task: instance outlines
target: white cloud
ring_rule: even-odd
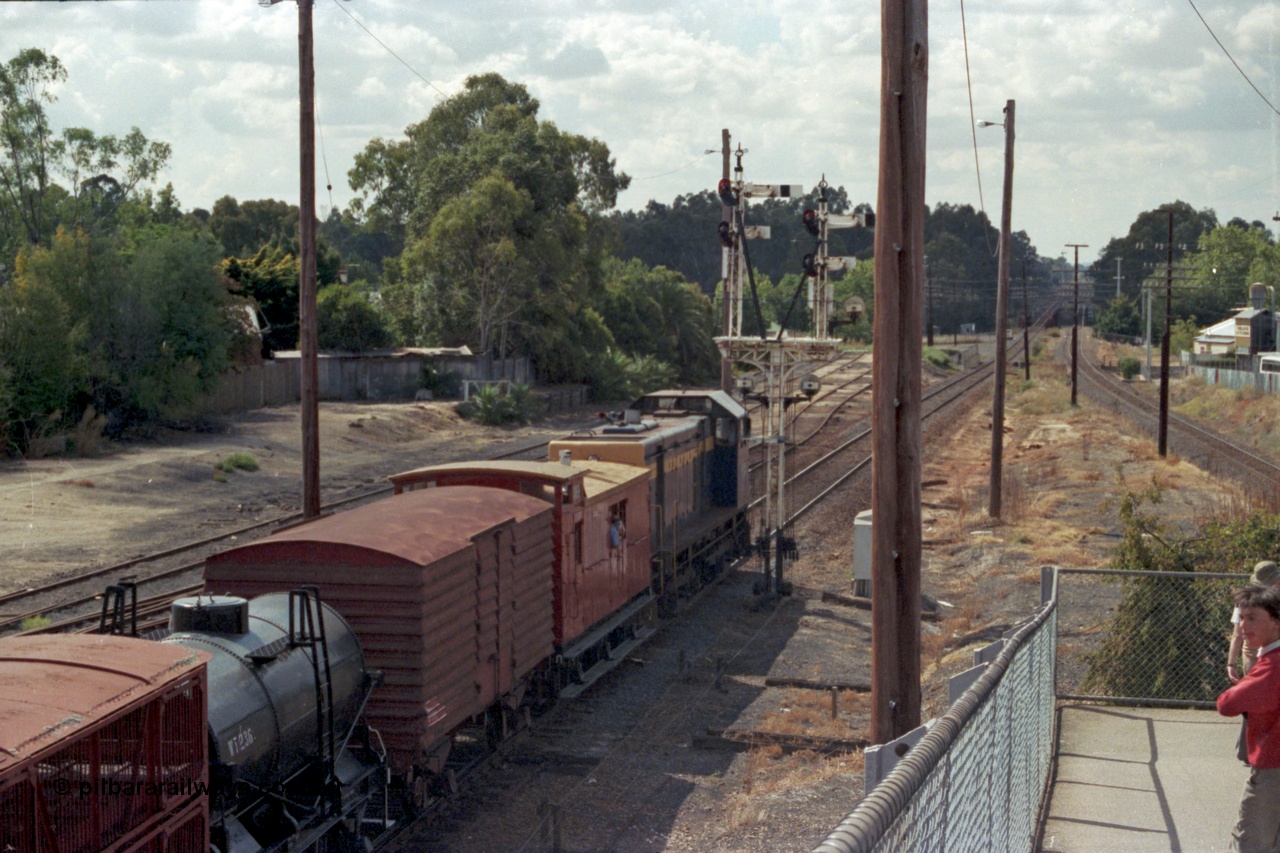
[[[496,71],[525,84],[542,103],[542,115],[569,131],[602,138],[636,182],[621,200],[630,207],[712,187],[720,172],[718,145],[723,126],[746,148],[748,177],[764,181],[798,181],[810,187],[823,175],[861,201],[875,199],[879,129],[880,8],[874,0],[748,0],[735,4],[659,0],[383,0],[316,5],[316,75],[323,148],[338,205],[350,200],[344,177],[355,154],[374,136],[396,138],[472,74]],[[1050,255],[1067,240],[1100,248],[1145,209],[1176,198],[1232,216],[1269,221],[1280,199],[1277,118],[1241,77],[1188,5],[1147,0],[1012,0],[971,2],[965,8],[975,117],[997,120],[1007,98],[1017,100],[1014,224]],[[241,198],[296,197],[297,77],[296,6],[288,2],[265,10],[247,0],[158,3],[125,0],[111,3],[0,3],[1,62],[31,45],[61,57],[69,76],[52,111],[56,123],[120,134],[134,126],[174,147],[168,174],[185,206],[207,206],[226,193]],[[959,4],[931,4],[927,194],[929,202],[979,203]],[[1280,105],[1279,13],[1273,0],[1225,0],[1196,4],[1242,68],[1273,103]],[[1003,141],[998,127],[977,133],[987,212],[996,221]]]

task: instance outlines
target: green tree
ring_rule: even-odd
[[[50,89],[66,79],[66,72],[58,58],[35,48],[27,48],[0,68],[0,145],[4,149],[0,161],[0,188],[3,192],[3,202],[0,206],[0,225],[4,230],[3,236],[11,252],[16,250],[16,239],[37,245],[46,235],[54,215],[49,195],[52,151],[55,135],[49,124],[44,106],[57,100]]]
[[[85,229],[91,233],[105,233],[114,227],[113,219],[123,203],[135,197],[142,185],[152,182],[168,160],[172,150],[167,143],[149,141],[136,126],[124,138],[96,134],[87,128],[68,128],[56,134],[50,125],[45,106],[56,101],[52,88],[66,79],[66,72],[57,57],[29,47],[0,68],[0,239],[6,247],[5,258],[13,255],[21,242],[33,245],[48,241],[57,225]],[[53,182],[54,174],[66,179],[66,187]]]
[[[11,417],[20,444],[44,431],[72,424],[89,404],[108,417],[108,430],[115,433],[177,415],[213,386],[226,364],[230,322],[228,293],[217,271],[218,248],[212,240],[175,226],[156,226],[123,239],[90,238],[83,230],[72,234],[59,228],[47,246],[28,247],[19,256],[14,286],[0,307],[0,354],[16,382]],[[65,330],[63,336],[51,334],[54,329]]]
[[[346,285],[334,284],[321,289],[317,295],[317,310],[318,344],[321,349],[359,353],[374,350],[388,349],[393,343],[393,337],[381,312],[370,302],[368,294]]]
[[[479,352],[507,356],[507,332],[523,306],[537,297],[533,292],[537,282],[529,258],[520,252],[521,237],[534,213],[534,200],[498,174],[489,174],[461,194],[449,200],[433,219],[426,239],[414,242],[404,257],[404,269],[419,279],[433,310],[423,323],[430,338],[446,345],[470,344]]]
[[[619,348],[630,357],[650,356],[663,363],[676,367],[677,373],[671,378],[685,385],[702,384],[713,380],[719,368],[719,353],[713,339],[717,329],[711,301],[679,273],[660,267],[649,270],[638,258],[625,262],[610,258],[603,265],[604,287],[597,301],[600,313]]]
[[[263,343],[268,351],[296,349],[298,341],[298,307],[299,263],[296,256],[279,247],[264,246],[250,259],[230,257],[222,261],[221,269],[239,291],[256,303],[271,326]]]
[[[1249,285],[1256,282],[1273,287],[1280,287],[1280,248],[1275,245],[1267,231],[1230,224],[1207,231],[1200,236],[1197,252],[1187,258],[1190,282],[1180,281],[1174,299],[1173,312],[1179,316],[1193,316],[1213,321],[1231,316],[1238,307],[1248,303]],[[1179,278],[1189,277],[1185,272]]]
[[[1202,235],[1218,226],[1217,214],[1211,209],[1197,210],[1190,204],[1179,200],[1140,213],[1131,225],[1125,237],[1110,239],[1088,271],[1092,278],[1101,285],[1114,282],[1118,260],[1122,283],[1122,292],[1136,297],[1141,284],[1155,269],[1164,265],[1169,255],[1168,242],[1169,213],[1173,213],[1173,259],[1177,264],[1186,253],[1195,249]],[[1112,287],[1102,286],[1094,291],[1102,296],[1114,291]]]
[[[1211,700],[1228,685],[1222,663],[1226,656],[1231,587],[1238,584],[1229,581],[1184,583],[1157,577],[1130,577],[1116,580],[1122,590],[1122,601],[1107,626],[1101,647],[1091,657],[1083,688],[1113,696]],[[1275,559],[1280,550],[1280,517],[1266,512],[1208,520],[1197,530],[1182,532],[1167,525],[1155,508],[1163,499],[1163,490],[1155,484],[1142,492],[1124,494],[1118,506],[1123,535],[1109,567],[1115,569],[1207,574],[1247,573],[1257,560]]]
[[[362,195],[356,208],[385,230],[403,229],[406,247],[399,265],[384,264],[384,285],[394,293],[388,303],[398,329],[419,329],[427,338],[416,343],[437,343],[445,321],[401,315],[402,309],[426,307],[449,317],[483,302],[492,321],[471,320],[464,332],[477,347],[483,330],[506,325],[509,334],[505,351],[531,354],[545,377],[553,381],[581,378],[584,364],[578,344],[597,321],[585,315],[589,294],[597,285],[607,234],[599,214],[612,206],[630,178],[618,172],[606,146],[600,141],[562,132],[553,123],[537,120],[538,103],[523,86],[489,74],[467,79],[464,90],[436,106],[426,120],[408,127],[404,141],[373,140],[359,156],[349,175],[353,189]],[[504,320],[490,312],[506,299],[457,298],[482,280],[498,290],[520,294],[515,312]],[[469,240],[462,250],[441,241],[456,238],[465,222],[483,223],[487,237]],[[468,211],[466,197],[472,205],[510,200],[519,211]],[[459,252],[481,262],[487,272],[446,263]],[[440,305],[421,295],[430,288],[450,298]]]
[[[1141,315],[1136,304],[1128,298],[1123,296],[1118,296],[1113,298],[1099,315],[1095,324],[1095,330],[1104,334],[1134,336],[1140,334]]]

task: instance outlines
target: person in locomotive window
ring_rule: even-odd
[[[1239,609],[1243,634],[1249,645],[1258,650],[1256,662],[1249,672],[1217,697],[1217,710],[1224,716],[1247,714],[1247,750],[1250,773],[1243,790],[1238,820],[1232,833],[1230,851],[1273,851],[1280,832],[1280,588],[1250,585],[1235,592],[1234,603]]]
[[[609,528],[608,537],[611,565],[616,568],[621,561],[626,532],[624,522],[619,514],[613,513]]]

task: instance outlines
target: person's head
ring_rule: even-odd
[[[1241,631],[1252,648],[1259,649],[1280,639],[1280,588],[1252,584],[1236,591],[1234,601],[1240,612]]]
[[[1250,583],[1255,585],[1268,586],[1274,586],[1280,583],[1280,568],[1275,561],[1261,561],[1256,564],[1252,572]]]

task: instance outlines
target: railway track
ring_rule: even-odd
[[[137,585],[140,618],[144,610],[154,615],[167,613],[168,605],[176,598],[194,594],[202,589],[200,574],[206,557],[232,543],[241,544],[266,535],[280,527],[301,520],[301,514],[294,511],[161,551],[101,567],[90,567],[72,576],[0,595],[0,634],[37,634],[95,629],[101,616],[102,591],[107,582],[128,581]],[[322,512],[327,513],[360,505],[389,495],[393,488],[388,484],[330,501],[322,506]],[[545,459],[547,442],[542,441],[494,455],[493,459]],[[22,631],[23,623],[42,623]]]
[[[1210,428],[1170,411],[1168,415],[1168,445],[1171,452],[1220,477],[1236,481],[1249,493],[1265,499],[1275,500],[1280,494],[1280,463],[1230,440]],[[1133,383],[1124,381],[1098,366],[1089,353],[1090,347],[1081,345],[1077,372],[1081,391],[1096,402],[1132,419],[1154,437],[1158,435],[1159,403],[1151,394],[1140,391]],[[1060,349],[1059,357],[1069,361],[1069,356]]]
[[[520,850],[565,849],[662,849],[674,814],[690,807],[690,779],[719,777],[728,771],[731,752],[701,747],[727,739],[712,734],[731,725],[739,728],[766,685],[738,674],[772,672],[778,651],[771,636],[788,617],[785,606],[758,606],[748,572],[730,572],[705,601],[666,626],[606,684],[570,703],[562,703],[531,730],[518,734],[489,762],[478,766],[462,797],[441,806],[437,820],[408,828],[392,849],[422,851]],[[868,475],[870,424],[834,428],[828,419],[819,435],[839,434],[840,440],[788,481],[790,489],[807,493],[792,514],[792,522],[859,473]],[[991,364],[936,385],[925,392],[926,417],[936,418],[985,386],[995,368]],[[808,748],[821,752],[840,752],[834,742]]]

